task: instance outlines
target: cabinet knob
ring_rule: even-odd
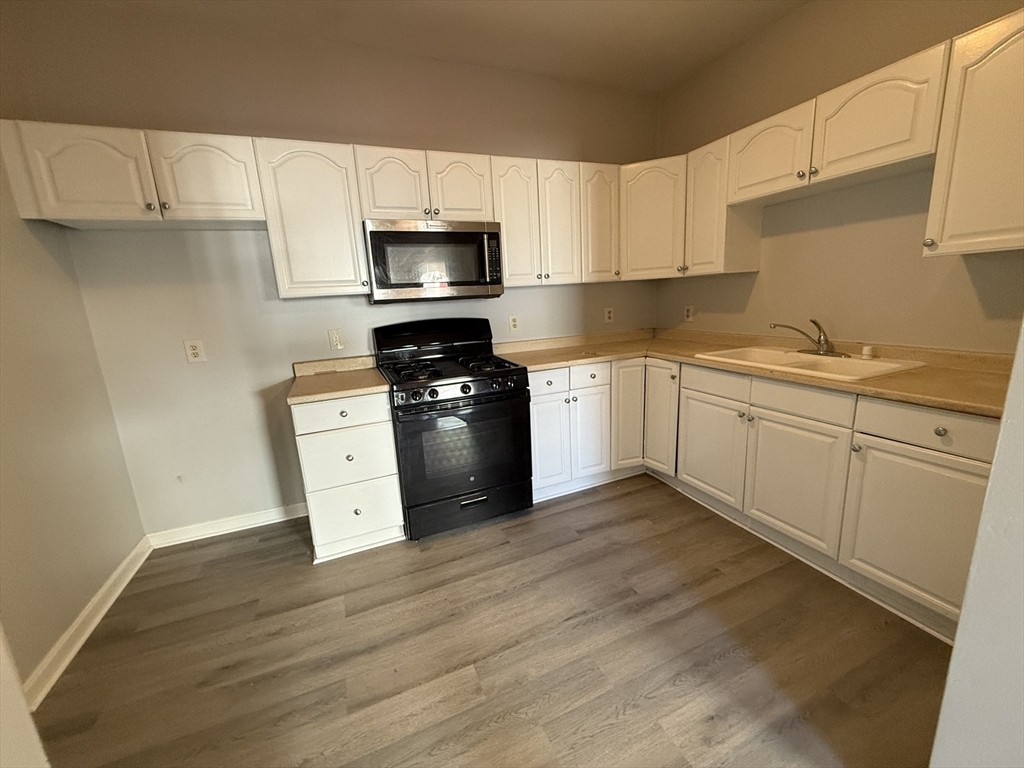
[[[354,456],[351,454],[349,454],[345,457],[348,462],[350,462],[354,461]]]
[[[615,276],[619,276],[620,275],[620,271],[619,270],[615,270],[614,273]]]
[[[798,170],[795,174],[797,178],[801,179],[805,178],[806,174],[803,170]]]
[[[941,437],[946,436],[948,432],[947,429],[941,426],[939,426],[934,429],[934,435]]]
[[[677,266],[677,271],[679,272],[683,272],[684,270],[684,266]]]
[[[923,242],[924,247],[933,247],[936,243],[934,239],[930,238],[926,238]]]
[[[596,379],[596,373],[591,373],[590,376],[591,379]]]
[[[538,280],[542,279],[543,275],[538,273],[536,276],[536,277]]]
[[[851,451],[855,452],[859,452],[862,450],[862,446],[858,444],[852,444],[851,447]]]
[[[809,170],[810,175],[813,176],[817,175],[819,172],[817,168],[813,166],[811,166]]]
[[[676,380],[677,376],[676,374],[671,374],[670,377],[671,380]]]
[[[342,410],[341,412],[340,410],[340,415],[343,419],[344,418],[348,416],[348,412],[346,410]]]
[[[553,381],[551,380],[547,380],[546,383],[547,386],[551,386],[553,385]]]
[[[549,279],[550,277],[551,276],[547,273],[544,274],[544,279]]]
[[[433,209],[433,215],[438,215],[440,214],[440,210],[437,208]]]
[[[362,513],[360,509],[357,508],[353,510],[353,514],[357,516],[361,515],[361,513]]]
[[[572,402],[577,402],[578,400],[578,398],[574,396],[571,398]]]
[[[154,211],[156,207],[153,203],[145,203],[145,208],[150,211]]]
[[[570,399],[569,398],[565,398],[564,402],[566,403],[570,403]]]
[[[161,202],[161,208],[164,210],[168,210],[171,208],[170,207],[169,203],[165,202]]]
[[[746,416],[746,421],[749,422],[753,422],[755,419],[755,417],[751,415],[747,415],[749,416]]]
[[[430,213],[430,208],[428,207],[429,208],[425,208],[423,212],[425,215],[429,215]]]
[[[737,417],[741,419],[745,418],[746,417],[746,413],[742,411],[738,411],[740,412],[737,412]]]
[[[362,282],[363,287],[364,286],[368,286],[368,281],[364,280]]]

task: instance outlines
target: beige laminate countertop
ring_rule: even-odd
[[[329,372],[295,376],[287,398],[288,405],[293,405],[353,396],[389,392],[389,385],[375,367]]]

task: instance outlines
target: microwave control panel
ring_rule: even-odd
[[[485,245],[487,253],[488,277],[488,283],[499,284],[502,282],[501,264],[500,247],[498,237],[485,237]]]

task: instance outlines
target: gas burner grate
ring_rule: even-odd
[[[399,379],[404,382],[426,381],[440,378],[444,375],[441,370],[431,362],[427,361],[417,361],[394,364],[391,369]]]
[[[459,360],[459,363],[472,373],[479,373],[512,369],[515,365],[498,357],[485,355],[479,357],[463,358]]]

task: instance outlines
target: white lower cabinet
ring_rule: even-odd
[[[989,464],[855,432],[853,458],[850,468],[839,562],[952,618],[959,615],[990,470]]]
[[[643,447],[643,463],[648,467],[671,475],[675,474],[679,390],[678,385],[679,363],[647,358],[645,364],[644,432]]]
[[[614,361],[611,366],[611,468],[618,469],[643,465],[645,363],[644,357],[628,360]]]
[[[751,423],[747,421],[749,406],[745,403],[685,389],[680,389],[677,461],[677,478],[692,485],[735,509],[742,511],[748,435]]]
[[[314,547],[314,563],[404,539],[404,520],[388,394],[382,393],[291,406]]]
[[[567,390],[533,397],[531,403],[531,434],[534,490],[566,482],[572,479],[570,406],[571,401]]]
[[[570,409],[572,474],[574,479],[603,472],[610,470],[610,422],[611,418],[610,395],[610,386],[605,385],[570,391]]]
[[[852,433],[850,429],[752,406],[750,414],[753,418],[747,450],[745,510],[748,515],[833,558],[838,556],[844,499]]]

